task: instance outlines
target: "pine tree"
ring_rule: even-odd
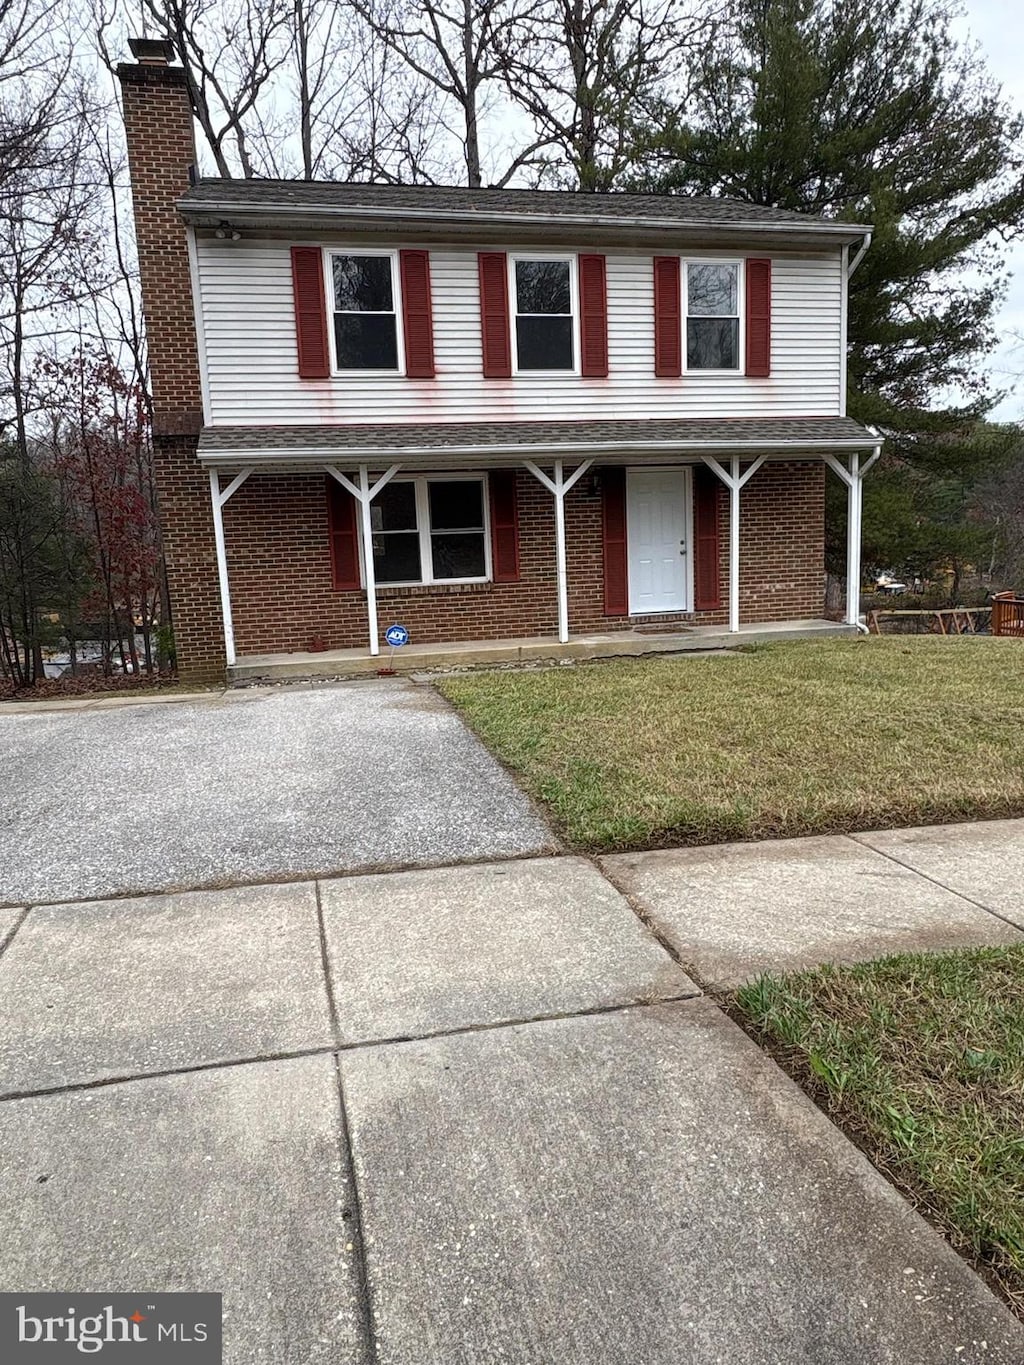
[[[949,5],[938,0],[731,0],[717,43],[706,49],[695,99],[684,116],[665,110],[663,126],[652,136],[646,188],[716,194],[875,225],[872,246],[851,281],[849,304],[849,413],[887,435],[887,466],[943,478],[971,476],[1005,455],[981,421],[995,401],[982,362],[997,340],[993,323],[1005,286],[1006,245],[1024,229],[1024,121],[1007,104],[976,51],[954,38]]]

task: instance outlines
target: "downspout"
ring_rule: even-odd
[[[846,274],[847,281],[849,280],[855,272],[871,244],[872,238],[872,234],[869,230],[865,235],[857,251],[848,264]]]
[[[870,459],[856,475],[856,485],[852,490],[857,507],[857,533],[858,537],[857,558],[858,574],[860,571],[860,539],[862,527],[863,478],[870,466],[879,458],[881,451],[880,439]],[[847,264],[846,275],[847,285],[869,248],[873,239],[870,231],[865,234],[857,251]],[[855,625],[858,632],[866,635],[870,634],[867,624],[860,618],[859,609]],[[874,427],[867,428],[875,437],[880,435]],[[859,605],[859,582],[858,584],[858,607]]]
[[[873,449],[873,453],[859,470],[857,475],[858,531],[858,538],[862,539],[863,493],[863,480],[869,470],[880,458],[882,447],[881,435],[876,427],[868,426],[867,430],[878,439]],[[859,633],[866,635],[871,634],[867,625],[858,612],[856,627]],[[858,574],[860,571],[860,547],[858,543]],[[858,607],[859,605],[859,584],[858,586]]]

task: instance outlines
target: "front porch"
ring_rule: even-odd
[[[364,648],[241,656],[228,670],[230,682],[237,684],[303,678],[372,676],[383,670],[407,673],[435,670],[452,670],[573,661],[724,650],[744,645],[826,636],[848,636],[858,633],[854,625],[817,619],[741,625],[736,632],[722,626],[697,625],[664,633],[632,630],[575,635],[564,643],[553,637],[530,637],[430,644],[412,644],[373,656]]]
[[[846,485],[848,508],[847,627],[859,624],[859,527],[863,477],[878,457],[880,436],[844,418],[779,422],[736,419],[694,423],[549,424],[528,432],[514,424],[466,428],[416,428],[384,440],[379,428],[205,430],[199,457],[208,467],[226,660],[230,678],[374,675],[383,668],[410,671],[717,649],[750,640],[836,631],[822,614],[825,471],[831,469]],[[391,654],[383,638],[392,621],[407,628],[413,644]]]

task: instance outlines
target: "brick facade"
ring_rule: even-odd
[[[236,643],[239,655],[307,650],[318,637],[327,648],[363,647],[368,639],[365,593],[332,589],[324,475],[255,472],[225,506],[224,518]],[[556,634],[557,614],[552,496],[524,469],[516,475],[520,525],[520,580],[516,583],[378,589],[380,629],[400,619],[418,644]],[[824,467],[815,461],[764,465],[742,492],[741,559],[741,619],[748,623],[820,616],[823,602],[824,516]],[[570,628],[575,633],[625,629],[637,624],[725,623],[728,574],[728,496],[721,490],[721,610],[638,618],[604,616],[601,505],[585,478],[566,499]]]
[[[195,459],[203,412],[186,232],[174,203],[188,187],[189,167],[196,161],[191,107],[183,68],[144,63],[119,66],[154,408],[154,469],[180,675],[197,681],[224,676],[225,656],[208,476]]]
[[[174,203],[186,189],[195,151],[190,102],[183,69],[146,59],[118,69],[122,92],[154,402],[155,470],[180,673],[193,680],[223,677],[226,663],[209,481],[195,454],[203,410],[186,230]],[[301,651],[320,641],[328,648],[365,647],[367,627],[365,594],[332,588],[324,474],[255,472],[226,505],[224,519],[237,654]],[[819,616],[823,600],[824,468],[819,462],[793,462],[763,466],[742,492],[740,617],[745,623]],[[556,634],[557,626],[553,500],[526,470],[516,475],[520,522],[520,579],[517,583],[380,589],[380,629],[400,619],[420,643]],[[603,613],[602,504],[585,477],[566,499],[570,629],[580,633],[694,621],[720,625],[727,620],[728,497],[720,489],[722,608],[695,616],[609,617]]]

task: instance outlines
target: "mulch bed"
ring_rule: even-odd
[[[68,698],[100,693],[138,691],[147,692],[180,688],[177,675],[172,672],[157,675],[91,674],[81,676],[39,680],[34,686],[17,688],[11,680],[0,678],[0,701],[33,701],[54,698]]]

